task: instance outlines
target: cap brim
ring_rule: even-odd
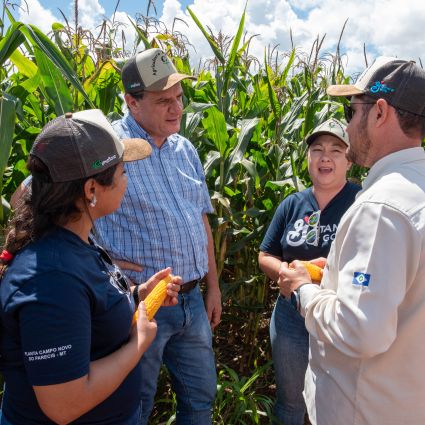
[[[149,156],[152,152],[152,148],[150,144],[146,140],[139,138],[133,138],[131,139],[125,139],[121,140],[124,146],[123,161],[126,162],[141,160]]]
[[[311,134],[305,139],[305,143],[309,146],[313,143],[316,138],[322,135],[329,135],[333,136],[338,139],[348,147],[349,145],[349,143],[342,138],[337,134],[330,131],[329,131],[323,130],[325,131],[321,131],[315,132]]]
[[[164,78],[149,86],[144,89],[146,91],[162,91],[166,90],[170,88],[179,82],[185,79],[187,79],[196,80],[197,78],[193,76],[185,75],[187,74],[174,73]]]
[[[365,92],[354,85],[332,85],[327,88],[327,94],[331,96],[341,96],[345,97],[363,94]]]

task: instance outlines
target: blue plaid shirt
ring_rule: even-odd
[[[206,184],[202,165],[195,148],[188,140],[177,134],[170,135],[160,149],[155,145],[151,137],[140,126],[128,112],[122,119],[112,124],[120,138],[145,138],[152,146],[152,155],[144,160],[125,163],[125,167],[128,177],[128,186],[120,208],[115,212],[96,221],[96,230],[99,241],[110,253],[113,257],[142,265],[145,269],[141,272],[126,271],[129,277],[137,283],[145,281],[159,270],[171,266],[173,274],[181,276],[184,283],[204,276],[208,270],[207,237],[202,215],[213,211]]]

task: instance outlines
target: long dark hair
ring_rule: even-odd
[[[7,229],[5,243],[3,248],[12,256],[29,243],[39,239],[53,230],[57,226],[63,225],[72,219],[78,220],[82,212],[77,206],[77,200],[85,199],[84,184],[90,178],[85,178],[68,182],[53,182],[48,169],[41,160],[31,155],[27,163],[27,167],[32,174],[31,187],[26,190],[16,209]],[[117,165],[114,165],[102,172],[90,177],[103,186],[112,186],[113,178]],[[0,260],[0,265],[11,262]]]

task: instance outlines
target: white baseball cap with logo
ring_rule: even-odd
[[[145,91],[163,91],[168,89],[184,79],[191,79],[196,80],[195,77],[185,74],[178,73],[174,65],[166,54],[161,49],[153,48],[138,53],[126,62],[121,71],[121,76],[125,92],[132,94],[136,94]]]
[[[305,141],[308,146],[310,146],[318,136],[322,135],[327,134],[334,136],[341,140],[345,145],[349,146],[349,140],[348,135],[346,131],[346,125],[342,122],[334,118],[331,118],[318,126],[313,130],[311,134],[307,137]]]

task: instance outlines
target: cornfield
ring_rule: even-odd
[[[189,8],[189,14],[209,43],[213,56],[197,69],[192,69],[185,39],[179,34],[165,28],[152,18],[139,16],[134,27],[138,49],[160,47],[170,56],[179,71],[199,76],[196,83],[183,83],[185,109],[180,133],[193,142],[202,160],[215,213],[210,217],[214,238],[216,260],[224,302],[223,321],[214,335],[219,381],[214,420],[218,425],[269,423],[274,396],[268,337],[268,321],[278,292],[260,270],[257,262],[258,248],[275,209],[286,196],[310,184],[305,157],[304,137],[317,125],[331,116],[342,118],[342,106],[329,99],[325,92],[327,85],[347,82],[338,48],[334,53],[321,53],[322,39],[316,39],[308,53],[294,47],[290,51],[280,52],[275,48],[266,46],[263,58],[254,58],[249,52],[251,39],[244,35],[245,12],[243,12],[236,33],[228,36],[210,33]],[[5,2],[2,16],[8,16],[11,25],[0,27],[0,128],[0,187],[1,191],[0,224],[4,228],[10,214],[10,196],[28,174],[25,164],[34,139],[46,123],[58,115],[88,108],[99,108],[112,120],[122,115],[123,100],[120,72],[125,57],[136,52],[126,52],[116,42],[119,25],[105,20],[97,35],[78,26],[54,24],[50,33],[46,35],[37,27],[16,21]],[[153,423],[173,423],[174,398],[162,372]],[[354,168],[351,172],[353,178],[361,179],[365,170]]]

